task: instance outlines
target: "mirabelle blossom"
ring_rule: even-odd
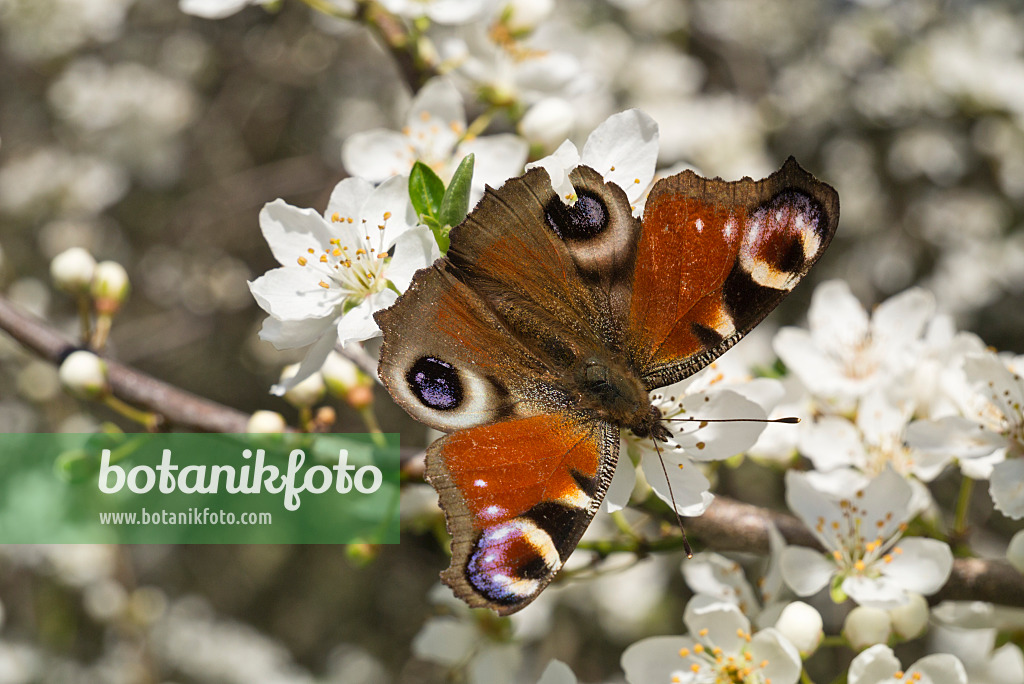
[[[948,654],[935,654],[923,657],[908,668],[903,668],[891,649],[883,644],[877,644],[867,649],[857,656],[851,664],[848,677],[848,684],[900,684],[904,682],[913,682],[917,684],[967,684],[969,680],[963,665],[955,656]]]
[[[565,202],[574,202],[577,196],[568,176],[577,166],[588,166],[602,175],[606,182],[614,183],[623,189],[637,216],[641,206],[640,202],[654,177],[658,154],[658,125],[650,116],[637,108],[611,115],[589,135],[581,153],[571,141],[566,140],[550,155],[527,165],[527,168],[542,167],[547,171],[555,191]]]
[[[323,216],[311,209],[299,209],[278,199],[266,205],[260,215],[261,232],[281,266],[248,283],[259,306],[269,314],[259,335],[272,343],[279,349],[310,347],[297,373],[271,390],[279,395],[319,370],[335,345],[363,341],[381,333],[372,316],[374,312],[391,305],[408,286],[415,271],[432,263],[440,254],[430,230],[418,226],[408,197],[406,177],[394,177],[376,188],[363,179],[347,178],[336,186]]]
[[[527,142],[511,133],[485,136],[467,136],[467,126],[462,98],[451,80],[439,77],[428,82],[412,101],[402,132],[381,128],[354,134],[345,141],[342,150],[342,159],[345,167],[352,175],[377,183],[396,175],[408,174],[416,160],[426,164],[447,183],[462,159],[470,154],[475,156],[471,199],[474,203],[482,196],[485,185],[497,187],[509,178],[520,175],[527,157]]]
[[[912,513],[911,505],[912,491],[910,485],[891,468],[887,468],[863,487],[846,496],[823,492],[814,486],[813,473],[786,472],[786,500],[789,508],[801,518],[826,549],[825,556],[812,549],[790,546],[782,554],[782,574],[786,583],[800,596],[812,595],[831,583],[834,599],[840,601],[848,597],[865,606],[887,609],[907,603],[912,592],[927,595],[934,593],[946,582],[952,568],[952,553],[948,545],[937,540],[920,538],[901,538]]]
[[[870,317],[845,282],[836,280],[823,283],[815,290],[808,315],[809,330],[791,327],[781,329],[775,339],[775,348],[779,357],[817,399],[833,412],[846,412],[863,396],[875,387],[900,383],[910,372],[920,355],[922,336],[935,308],[934,299],[926,290],[912,289],[895,296],[879,305]]]
[[[801,673],[801,658],[796,648],[777,630],[770,628],[753,633],[749,621],[736,604],[698,593],[689,601],[684,612],[684,621],[690,636],[661,636],[644,639],[628,647],[622,655],[621,663],[629,684],[647,684],[651,682],[677,682],[681,684],[712,684],[716,682],[771,682],[775,684],[796,684]]]
[[[963,362],[963,373],[970,388],[961,396],[961,414],[913,423],[908,431],[908,441],[922,450],[959,458],[965,473],[972,477],[989,478],[991,495],[996,507],[1007,516],[1016,519],[1024,517],[1024,380],[1017,370],[1024,364],[1024,357],[1000,357],[991,352],[966,356]]]

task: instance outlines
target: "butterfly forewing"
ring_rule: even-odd
[[[839,203],[835,190],[806,173],[792,158],[778,172],[758,182],[748,178],[735,182],[704,179],[689,171],[660,181],[651,192],[645,208],[642,232],[634,272],[630,314],[630,353],[648,388],[668,385],[692,374],[723,353],[766,316],[810,269],[828,245],[838,223]]]

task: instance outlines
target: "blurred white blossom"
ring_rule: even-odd
[[[352,135],[345,141],[342,151],[343,162],[349,173],[375,183],[396,175],[407,175],[415,162],[419,161],[429,166],[447,183],[463,158],[474,153],[473,202],[482,196],[485,185],[498,187],[507,179],[521,174],[527,153],[527,144],[520,138],[509,133],[468,138],[462,97],[449,79],[436,78],[423,87],[411,104],[406,123],[401,132],[385,129],[376,129]]]

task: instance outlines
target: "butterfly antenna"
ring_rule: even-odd
[[[666,422],[697,422],[701,423],[722,422],[753,422],[772,423],[797,424],[802,421],[799,417],[792,416],[773,419],[749,418],[724,418],[720,419],[682,418],[663,418],[662,420]]]
[[[664,461],[660,447],[656,439],[652,439],[659,458],[659,462],[665,476],[671,503],[673,511],[675,514],[682,536],[684,550],[688,559],[692,559],[693,553],[687,538],[684,525],[676,505],[670,479],[668,474],[667,467]]]

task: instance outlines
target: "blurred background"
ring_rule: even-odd
[[[379,127],[401,128],[412,93],[394,59],[364,24],[330,16],[350,10],[344,3],[284,1],[270,6],[246,6],[218,21],[187,15],[174,0],[0,0],[0,293],[72,336],[78,326],[73,302],[53,290],[47,273],[52,257],[74,245],[126,266],[134,289],[112,332],[110,354],[160,379],[246,412],[269,408],[294,418],[293,408],[267,393],[283,365],[299,359],[256,338],[263,317],[245,283],[276,265],[258,229],[261,205],[280,196],[293,205],[323,210],[332,187],[345,176],[341,145],[353,133]],[[943,310],[997,349],[1024,353],[1024,10],[1018,2],[989,0],[558,0],[530,36],[531,47],[565,55],[567,79],[557,84],[517,82],[522,108],[551,95],[566,99],[574,116],[565,128],[578,143],[608,114],[640,106],[660,123],[662,168],[684,163],[711,177],[765,176],[790,156],[840,192],[840,233],[810,279],[843,278],[866,305],[918,284],[931,289]],[[431,613],[458,610],[430,593],[446,561],[429,494],[416,489],[403,504],[407,523],[401,546],[359,551],[337,547],[0,547],[0,682],[424,682],[444,680],[445,666],[415,656],[414,639]],[[678,633],[684,590],[673,556],[561,592],[513,628],[530,652],[492,653],[492,667],[518,657],[535,678],[553,654],[569,662],[582,681],[615,681],[621,648],[647,633]],[[63,394],[54,369],[0,333],[0,431],[91,431],[112,415]],[[375,407],[385,431],[402,431],[404,445],[423,446],[428,437],[380,392]],[[485,110],[483,76],[455,69],[471,121]],[[433,25],[429,34],[440,54],[454,42],[473,45],[467,27]],[[798,322],[813,288],[805,284],[768,325]],[[521,108],[496,115],[487,132],[516,131]],[[363,430],[358,415],[339,406],[339,430]],[[538,157],[557,144],[520,128]],[[504,639],[508,626],[494,621],[491,633]]]

